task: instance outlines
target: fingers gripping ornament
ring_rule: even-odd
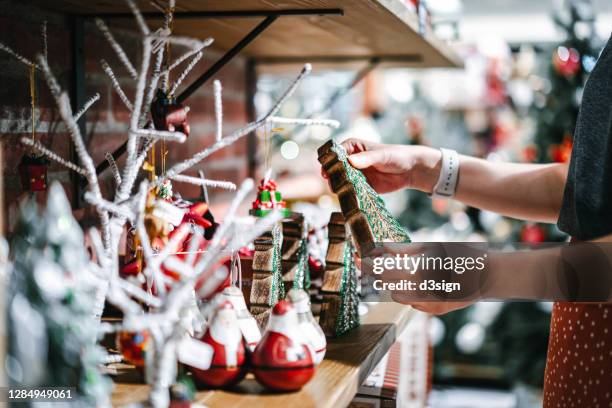
[[[286,300],[281,300],[274,306],[265,332],[252,357],[253,371],[258,382],[271,390],[284,391],[291,391],[301,389],[314,375],[314,353],[300,331],[297,314],[290,302]]]
[[[221,388],[230,386],[242,380],[246,374],[246,349],[236,314],[236,312],[230,302],[224,302],[219,306],[210,323],[201,341],[211,346],[213,350],[213,358],[209,369],[205,370],[192,368],[195,377],[203,384],[209,387],[216,388]]]
[[[299,330],[309,343],[314,351],[314,361],[317,366],[322,361],[326,352],[326,337],[323,331],[315,319],[311,311],[309,295],[302,289],[292,289],[287,293],[287,298],[295,309],[298,317]]]

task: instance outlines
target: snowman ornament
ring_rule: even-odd
[[[315,319],[311,311],[309,295],[302,289],[293,288],[288,292],[287,297],[296,311],[298,319],[299,331],[308,342],[314,351],[314,362],[316,366],[322,361],[326,352],[326,337],[323,331]]]
[[[261,340],[255,349],[252,358],[253,372],[258,382],[269,389],[276,391],[292,391],[301,389],[314,375],[314,352],[308,342],[304,339],[299,326],[297,313],[289,301],[281,300],[274,306],[265,332]]]
[[[209,368],[204,370],[192,367],[194,375],[202,384],[212,388],[222,388],[231,386],[242,380],[246,374],[246,349],[235,310],[230,302],[226,301],[219,305],[200,341],[212,347],[213,353],[212,360]]]

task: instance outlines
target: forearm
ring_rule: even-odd
[[[550,164],[544,165],[491,162],[467,156],[461,156],[459,178],[455,198],[470,206],[499,213],[510,217],[534,221],[553,223],[557,221],[561,205],[567,173],[567,166],[563,164]]]

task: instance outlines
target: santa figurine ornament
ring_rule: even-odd
[[[192,367],[192,371],[199,382],[207,387],[216,388],[222,388],[231,386],[242,380],[246,374],[246,350],[238,322],[235,310],[230,302],[226,301],[221,304],[212,318],[201,341],[211,346],[213,350],[213,355],[210,368],[206,370],[203,370]]]
[[[236,312],[240,329],[249,351],[253,351],[261,339],[261,333],[256,321],[247,308],[244,296],[241,289],[232,285],[224,289],[222,293],[223,298],[232,304]]]
[[[253,372],[258,382],[269,389],[276,391],[293,391],[301,388],[314,376],[314,353],[308,343],[304,340],[299,326],[297,313],[289,301],[281,300],[274,306],[265,332],[252,357]]]
[[[326,336],[321,328],[314,318],[310,306],[310,302],[309,295],[302,289],[293,288],[288,292],[287,297],[296,311],[298,319],[299,331],[309,343],[314,352],[314,362],[316,366],[323,360],[326,350]]]

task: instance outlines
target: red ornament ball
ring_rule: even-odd
[[[119,332],[116,339],[117,347],[122,354],[124,359],[131,364],[137,367],[144,367],[146,358],[146,352],[149,344],[150,334],[146,331],[141,331],[137,332]]]
[[[301,389],[314,375],[314,362],[311,348],[301,340],[296,311],[287,300],[281,300],[274,306],[266,331],[254,352],[252,359],[253,371],[258,382],[269,389],[277,391],[292,391]]]
[[[572,48],[568,48],[564,46],[559,46],[555,51],[553,55],[553,65],[558,73],[565,77],[571,77],[577,74],[581,68],[580,55],[576,49]]]

